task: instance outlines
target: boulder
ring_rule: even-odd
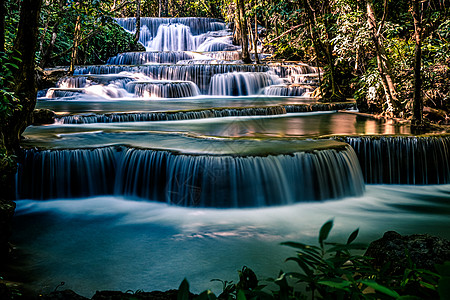
[[[442,238],[425,234],[416,234],[407,236],[403,236],[393,230],[385,233],[382,238],[371,243],[366,251],[365,255],[374,258],[373,263],[374,266],[380,268],[390,264],[387,270],[387,274],[392,275],[402,275],[405,269],[410,267],[409,259],[417,268],[435,271],[435,264],[442,264],[446,261],[450,261],[450,241]]]
[[[32,118],[32,123],[35,125],[49,124],[53,124],[54,122],[55,113],[52,111],[48,109],[36,109],[33,111]]]

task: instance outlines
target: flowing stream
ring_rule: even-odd
[[[57,113],[54,124],[28,127],[24,134],[23,151],[17,177],[17,206],[13,239],[28,283],[36,290],[50,293],[61,282],[82,295],[92,297],[96,290],[164,290],[176,288],[186,276],[194,293],[209,289],[220,294],[221,284],[210,279],[238,280],[237,271],[246,265],[251,268],[263,279],[276,276],[280,270],[294,270],[295,266],[283,261],[295,251],[278,244],[289,240],[315,244],[321,224],[334,217],[335,226],[330,239],[344,242],[353,229],[360,228],[359,242],[369,242],[380,237],[386,230],[395,230],[403,234],[428,233],[450,238],[449,220],[450,208],[450,137],[446,134],[415,137],[406,123],[373,119],[356,114],[356,103],[318,103],[308,96],[318,85],[318,69],[301,63],[242,64],[238,47],[232,44],[231,32],[221,20],[202,18],[142,18],[140,42],[147,48],[146,52],[118,54],[102,66],[78,66],[73,76],[62,78],[55,87],[39,93],[37,108],[49,108]],[[127,32],[135,31],[135,18],[116,19]]]

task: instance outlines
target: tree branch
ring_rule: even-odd
[[[291,28],[279,36],[267,42],[267,44],[277,40],[294,30],[300,27],[301,26],[305,25],[304,24],[301,24],[297,25]]]
[[[88,39],[89,39],[94,35],[101,31],[100,30],[99,28],[91,30],[91,31],[87,36],[80,40],[78,46],[80,46],[85,43],[86,43]],[[72,45],[71,47],[67,49],[62,52],[51,57],[52,60],[59,58],[62,56],[66,55],[67,53],[71,52],[74,46]]]

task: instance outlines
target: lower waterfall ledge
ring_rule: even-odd
[[[286,149],[277,155],[265,153],[261,156],[253,155],[240,156],[199,154],[193,155],[176,153],[167,151],[141,149],[122,147],[109,147],[89,149],[57,150],[25,150],[23,159],[18,171],[18,199],[49,199],[68,198],[101,195],[122,195],[141,198],[181,206],[206,207],[259,207],[289,204],[306,201],[318,201],[363,195],[364,185],[358,161],[353,149],[345,144],[334,141],[317,141],[318,144],[326,145],[326,149],[317,149],[305,151],[296,150],[286,155]],[[316,144],[316,141],[305,141],[305,144]]]

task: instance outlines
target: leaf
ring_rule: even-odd
[[[190,295],[189,288],[189,284],[185,277],[179,287],[177,296],[177,300],[188,300],[189,298],[189,293]]]
[[[322,247],[323,247],[323,241],[326,240],[332,228],[333,224],[333,219],[332,219],[328,221],[321,227],[319,235],[319,242]]]
[[[438,272],[441,276],[450,276],[450,261],[447,261],[443,264],[436,264],[435,267]]]
[[[320,281],[317,283],[319,284],[342,290],[349,291],[349,288],[348,288],[351,284],[351,282],[343,279],[341,278],[337,278],[333,279]]]
[[[359,228],[357,229],[353,232],[352,233],[349,237],[347,241],[347,245],[351,244],[357,237],[359,232]]]
[[[399,294],[395,291],[387,287],[381,285],[374,281],[368,280],[361,280],[357,281],[360,282],[372,288],[376,291],[380,292],[392,297],[397,298],[399,297]]]
[[[246,298],[245,294],[243,290],[239,290],[237,294],[236,300],[246,300]]]
[[[293,257],[291,257],[285,260],[287,261],[291,260],[296,262],[306,275],[311,276],[313,275],[313,272],[305,262],[301,259]]]
[[[450,293],[450,277],[446,276],[440,279],[438,285],[438,292],[441,300],[442,299],[449,299]]]
[[[304,244],[303,243],[293,242],[287,241],[289,242],[284,242],[280,244],[283,245],[299,249],[315,249],[319,250],[320,248],[316,246]]]

